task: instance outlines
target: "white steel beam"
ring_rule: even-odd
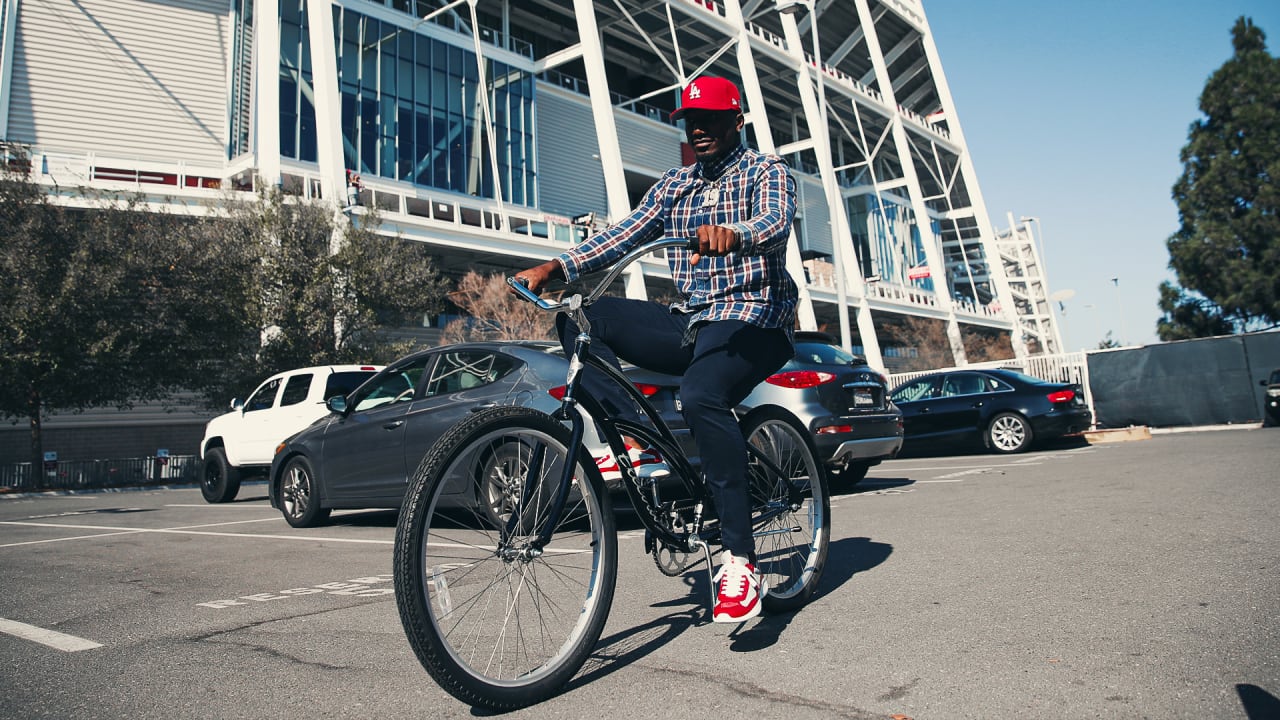
[[[807,124],[813,140],[830,220],[834,270],[842,348],[849,352],[852,348],[848,310],[847,284],[851,282],[858,304],[856,319],[861,343],[868,365],[884,373],[885,368],[869,305],[861,268],[850,255],[853,245],[844,199],[835,176],[826,102],[821,69],[817,72],[818,84],[815,89],[794,13],[781,13],[781,19],[787,49],[797,70],[797,83]],[[818,64],[822,63],[815,33],[813,55]],[[814,6],[806,5],[811,13]]]
[[[924,203],[901,112],[893,112],[890,117],[894,144],[902,168],[903,176],[908,182],[907,188],[918,232],[924,249],[938,307],[946,315],[946,329],[956,366],[963,366],[967,364],[963,340],[956,317],[944,264],[940,253],[941,247],[932,229],[927,207]],[[863,28],[878,84],[886,102],[892,109],[897,107],[892,85],[869,6],[868,0],[855,0],[859,21]]]
[[[334,26],[331,0],[311,0],[307,3],[317,141],[317,156],[322,198],[340,207],[344,206],[346,182],[343,155],[343,141],[341,125],[341,103],[337,80],[338,76]],[[259,33],[265,18],[259,15]],[[278,112],[273,114],[274,122],[278,124]],[[273,22],[271,26],[273,31],[277,24]],[[277,141],[275,153],[279,155]]]
[[[749,40],[750,36],[738,0],[723,0],[727,17],[740,28],[737,41],[737,62],[742,81],[757,146],[760,151],[771,154],[776,153],[767,115],[764,111],[765,103]],[[799,294],[797,309],[797,318],[801,330],[817,330],[817,324],[804,272],[803,262],[793,229],[789,229],[790,237],[787,244],[786,266],[796,283]]]
[[[578,26],[590,101],[605,184],[607,207],[610,222],[621,220],[631,209],[617,128],[604,63],[604,55],[593,2],[589,0],[573,0],[573,6]],[[634,264],[624,272],[627,298],[647,299],[642,270],[638,264]]]
[[[281,182],[279,125],[280,121],[279,74],[280,59],[279,0],[253,0],[255,23],[254,34],[255,50],[253,74],[255,100],[253,104],[254,143],[257,172],[268,186],[276,186]],[[327,41],[329,46],[333,45],[332,34]]]
[[[1008,296],[1008,282],[994,242],[994,234],[972,161],[959,121],[957,113],[927,19],[922,16],[918,19],[924,30],[921,40],[943,110],[946,114],[951,139],[959,150],[958,155],[961,170],[980,235],[981,244],[988,261],[992,280],[995,284],[998,296]],[[1016,312],[1011,303],[1001,303],[1001,311],[1015,329],[1019,326]],[[1017,359],[1026,358],[1026,348],[1019,338],[1010,338]],[[858,0],[860,8],[867,0]]]

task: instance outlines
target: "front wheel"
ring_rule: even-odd
[[[762,601],[768,612],[784,612],[800,608],[814,595],[823,570],[830,543],[830,501],[827,479],[804,432],[788,418],[778,415],[762,415],[748,420],[743,432],[752,448],[749,469],[754,533],[757,555],[757,568],[769,587]]]
[[[522,407],[500,407],[475,413],[447,432],[423,459],[407,492],[397,526],[393,566],[397,603],[404,630],[420,662],[442,688],[463,702],[506,711],[538,703],[559,691],[581,666],[599,638],[611,607],[617,568],[617,538],[609,498],[593,459],[584,448],[570,446],[570,430],[544,413]],[[567,463],[575,467],[562,511],[555,515],[554,502]],[[500,466],[505,479],[502,492],[494,493],[494,469]],[[538,536],[549,530],[550,541],[541,545]]]
[[[202,495],[207,503],[226,503],[234,499],[238,492],[241,480],[239,470],[230,464],[223,449],[219,447],[210,449],[206,452],[204,464],[202,469],[201,488]]]
[[[299,528],[313,527],[326,522],[330,514],[330,509],[321,507],[319,493],[314,472],[310,463],[306,458],[300,456],[292,459],[287,463],[283,471],[280,490],[280,503],[283,516],[292,527]]]
[[[1022,452],[1030,446],[1033,435],[1031,427],[1028,421],[1020,415],[1006,412],[996,415],[988,425],[986,439],[988,447],[998,453],[1007,454]]]

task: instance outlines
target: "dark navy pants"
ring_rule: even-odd
[[[682,345],[689,316],[673,313],[657,302],[603,296],[586,311],[591,326],[592,354],[617,366],[620,359],[649,370],[683,377],[680,388],[684,417],[694,438],[721,525],[723,546],[735,555],[755,559],[750,520],[745,440],[732,411],[757,385],[781,367],[792,355],[792,347],[785,330],[762,328],[737,320],[710,322],[700,328],[693,346]],[[598,371],[589,368],[582,376],[582,385],[612,413],[640,421],[638,410]],[[566,315],[559,315],[557,327],[566,353],[571,353],[578,328]]]

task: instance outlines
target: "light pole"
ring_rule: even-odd
[[[1116,338],[1117,342],[1121,345],[1126,344],[1122,338],[1127,337],[1127,330],[1125,322],[1123,302],[1119,286],[1119,276],[1109,278],[1116,289],[1117,311],[1119,317],[1120,333],[1120,337]]]

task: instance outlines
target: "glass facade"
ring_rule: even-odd
[[[480,71],[474,52],[350,10],[334,7],[344,158],[346,167],[367,176],[378,176],[485,198],[500,198],[509,203],[533,206],[536,202],[533,126],[534,78],[529,72],[488,58],[484,62],[485,97],[480,95]],[[282,156],[304,161],[316,160],[316,129],[305,0],[281,0],[280,128]],[[485,128],[483,102],[487,98],[495,135],[491,140]]]

